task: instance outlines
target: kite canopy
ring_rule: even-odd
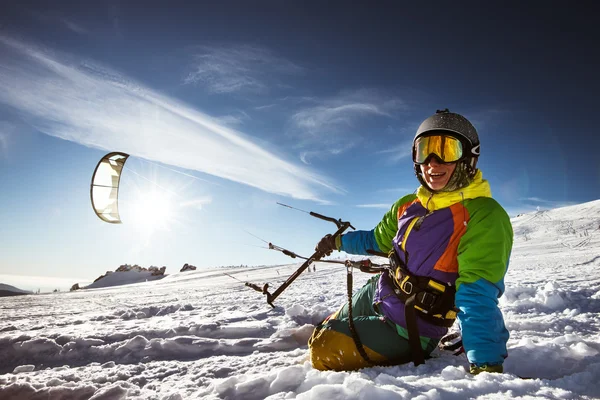
[[[92,178],[90,194],[93,209],[97,216],[104,221],[110,223],[121,223],[118,208],[118,192],[121,172],[126,161],[129,156],[128,154],[117,152],[113,152],[104,156],[97,165]]]

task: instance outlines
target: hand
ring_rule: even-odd
[[[474,364],[470,364],[470,373],[474,375],[476,375],[482,372],[497,373],[503,373],[503,366],[502,364],[490,365],[484,364],[479,366]]]
[[[323,237],[315,247],[315,251],[319,251],[320,252],[326,256],[329,256],[332,252],[333,250],[337,250],[337,245],[336,247],[335,238],[330,234],[328,234]]]

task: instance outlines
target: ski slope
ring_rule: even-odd
[[[600,212],[600,201],[563,208],[532,213],[513,218],[515,242],[501,306],[511,336],[504,374],[468,375],[466,358],[438,352],[422,366],[371,367],[357,372],[319,372],[308,363],[306,342],[316,324],[346,301],[346,272],[343,266],[317,263],[317,272],[304,273],[276,300],[274,309],[267,305],[263,296],[224,274],[223,270],[243,282],[269,283],[274,291],[300,264],[258,268],[202,270],[173,274],[158,281],[64,293],[10,297],[0,300],[0,399],[191,399],[464,399],[544,398],[555,399],[600,399]],[[355,275],[355,289],[370,277],[357,271]]]

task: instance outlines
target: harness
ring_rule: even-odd
[[[457,310],[454,304],[456,290],[454,285],[442,283],[434,279],[410,274],[405,265],[392,248],[389,254],[389,267],[373,267],[369,260],[364,260],[359,266],[361,271],[369,273],[387,273],[394,284],[394,293],[404,305],[406,325],[414,365],[417,366],[424,363],[425,359],[421,345],[417,322],[417,316],[426,321],[435,325],[448,328],[452,326],[457,316]],[[367,355],[353,324],[352,313],[352,274],[349,268],[347,278],[348,282],[349,320],[351,334],[359,353],[368,364],[374,364]],[[391,361],[389,365],[395,365]]]
[[[394,284],[394,293],[404,304],[406,326],[414,364],[416,366],[424,363],[424,355],[421,345],[417,322],[417,315],[422,319],[437,326],[449,328],[453,325],[457,315],[457,310],[454,304],[456,289],[454,285],[442,283],[434,279],[410,274],[405,265],[400,259],[393,248],[389,254],[390,267],[386,270]]]

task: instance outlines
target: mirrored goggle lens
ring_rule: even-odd
[[[456,138],[448,136],[428,136],[426,137],[421,137],[416,140],[415,145],[413,160],[416,163],[424,163],[431,154],[435,154],[437,156],[444,162],[454,162],[460,160],[463,155],[462,143]]]

